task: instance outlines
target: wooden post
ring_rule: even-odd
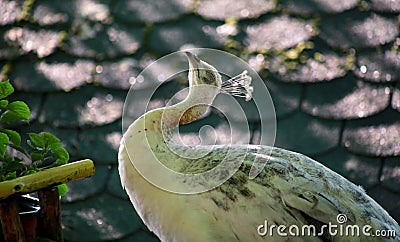
[[[60,212],[60,204],[58,190],[55,186],[67,182],[92,176],[95,171],[93,161],[87,159],[48,169],[29,175],[6,181],[0,182],[0,215],[5,242],[26,242],[25,233],[21,224],[16,197],[18,195],[26,194],[38,191],[39,200],[41,208],[38,223],[38,236],[45,237],[55,241],[63,241],[62,232],[62,226]],[[3,239],[0,235],[0,241]]]
[[[16,198],[13,196],[5,200],[0,200],[0,215],[2,227],[3,234],[5,241],[14,242],[25,242],[25,236],[24,232],[18,212],[18,207]]]
[[[56,187],[52,188],[46,188],[39,191],[38,194],[41,209],[39,214],[38,224],[38,228],[37,230],[38,236],[44,237],[58,242],[63,240],[62,231],[62,227],[60,211],[60,205],[58,189]]]

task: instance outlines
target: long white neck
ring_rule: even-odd
[[[145,128],[151,129],[156,132],[163,133],[165,138],[169,138],[169,136],[174,129],[180,124],[186,124],[194,121],[201,117],[207,110],[212,103],[219,91],[217,88],[211,86],[205,85],[195,85],[190,88],[188,96],[182,101],[174,105],[159,109],[158,111],[145,114],[145,119],[151,119],[150,126]],[[161,111],[161,117],[159,116]],[[154,125],[156,124],[161,126]],[[146,120],[146,124],[148,123]]]
[[[148,112],[133,123],[124,135],[124,145],[129,148],[129,152],[130,159],[134,164],[137,169],[147,174],[155,174],[160,171],[159,177],[168,176],[160,174],[165,171],[155,167],[160,162],[170,169],[177,171],[180,170],[181,162],[175,162],[176,154],[171,148],[171,144],[189,152],[188,148],[174,143],[171,138],[173,130],[180,124],[189,123],[199,118],[206,112],[208,107],[213,101],[218,92],[217,88],[211,88],[208,86],[195,86],[190,87],[189,95],[181,102],[171,106],[157,109]],[[164,180],[160,183],[166,182]]]

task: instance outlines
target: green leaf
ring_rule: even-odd
[[[68,161],[69,159],[69,154],[64,148],[60,147],[58,148],[56,148],[52,150],[53,152],[53,157],[57,159],[63,160],[64,161]]]
[[[9,102],[7,101],[9,100],[0,100],[0,109],[5,109],[7,106]]]
[[[13,157],[9,156],[6,156],[4,159],[5,164],[6,163],[11,162],[13,161]]]
[[[27,144],[32,148],[35,148],[35,145],[29,140],[27,140]]]
[[[37,162],[35,161],[43,160],[43,154],[38,153],[34,152],[32,153],[30,153],[30,155],[32,162]]]
[[[27,143],[33,148],[38,148],[36,147],[44,148],[46,146],[46,142],[44,138],[39,134],[33,133],[28,133],[29,137],[29,140],[27,140],[31,142]]]
[[[42,132],[41,131],[40,136],[42,136],[45,141],[47,145],[56,144],[60,144],[60,140],[55,136],[50,133],[46,132]]]
[[[3,158],[4,158],[8,144],[9,144],[9,138],[6,134],[2,133],[0,133],[0,157]]]
[[[15,170],[14,172],[8,173],[5,175],[4,180],[11,180],[16,178],[17,177],[16,172]]]
[[[62,165],[67,164],[69,159],[69,154],[64,148],[60,147],[57,148],[53,149],[52,150],[52,157],[56,159],[50,166],[50,167],[54,167]]]
[[[21,137],[18,132],[17,132],[13,130],[0,128],[0,130],[1,132],[6,134],[9,138],[13,144],[19,146],[21,142]]]
[[[66,184],[60,184],[62,185],[58,185],[57,187],[59,194],[59,196],[63,197],[64,196],[65,196],[68,191],[68,188]]]
[[[9,162],[4,165],[4,168],[6,172],[12,172],[16,171],[23,170],[26,168],[24,164],[23,164],[19,161],[11,161],[13,162]]]
[[[63,148],[59,139],[55,136],[47,132],[42,132],[38,134],[34,133],[28,133],[30,139],[26,142],[33,148],[29,152],[31,159],[35,164],[39,165],[43,165],[43,168],[49,168],[59,166],[68,163],[69,157],[69,153]],[[50,163],[46,161],[51,161],[55,161]]]
[[[5,160],[6,160],[5,164],[4,162],[1,168],[1,180],[8,180],[16,178],[18,173],[22,173],[26,169],[25,165],[21,162],[22,160],[17,158],[14,160],[12,160],[12,158],[8,156],[7,156]]]
[[[48,148],[52,150],[59,148],[62,148],[62,146],[61,142],[57,143],[54,143],[49,145]]]
[[[28,171],[24,172],[24,175],[30,175],[35,173],[38,172],[32,169],[30,170],[26,170]]]
[[[1,82],[0,83],[0,98],[4,98],[8,96],[14,92],[14,88],[13,87],[8,80],[7,81]]]
[[[30,111],[28,106],[24,102],[20,101],[16,101],[9,104],[8,103],[7,110],[1,115],[0,120],[2,122],[9,122],[21,120],[25,120],[28,121],[30,116]]]

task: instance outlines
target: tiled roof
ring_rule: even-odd
[[[0,80],[10,79],[18,93],[12,98],[26,100],[33,111],[29,127],[21,127],[22,131],[51,131],[61,138],[75,160],[88,157],[94,160],[97,172],[92,178],[70,183],[70,191],[63,200],[62,207],[63,230],[66,241],[159,241],[147,229],[136,214],[120,184],[117,168],[117,151],[120,138],[123,102],[130,86],[143,68],[157,58],[186,46],[209,47],[228,51],[245,59],[259,72],[268,87],[275,105],[277,120],[276,146],[300,152],[312,157],[365,188],[396,220],[400,221],[400,91],[400,45],[399,26],[400,0],[311,0],[288,1],[256,0],[246,1],[210,0],[189,1],[181,0],[143,1],[76,0],[64,2],[20,0],[14,1],[0,0]],[[242,103],[250,121],[251,139],[254,143],[260,140],[260,123],[254,102]],[[186,85],[177,80],[160,89],[152,104],[152,108],[162,106],[176,91]],[[222,134],[226,128],[224,121],[215,113],[195,125],[213,123],[218,134]],[[139,83],[139,96],[154,84]],[[194,139],[190,132],[184,135],[189,142]],[[222,143],[224,136],[217,135]]]

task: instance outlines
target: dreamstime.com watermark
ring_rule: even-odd
[[[347,221],[347,216],[344,214],[338,214],[336,218],[338,225],[331,222],[327,224],[323,224],[320,228],[314,225],[304,225],[300,226],[296,225],[284,225],[268,224],[268,220],[264,220],[264,223],[259,225],[257,228],[257,234],[263,237],[266,236],[271,236],[291,237],[300,237],[307,236],[312,237],[321,236],[325,234],[329,234],[330,236],[353,237],[358,237],[362,236],[371,237],[376,237],[395,238],[396,234],[396,230],[373,230],[372,226],[368,225],[357,225],[345,224]]]

